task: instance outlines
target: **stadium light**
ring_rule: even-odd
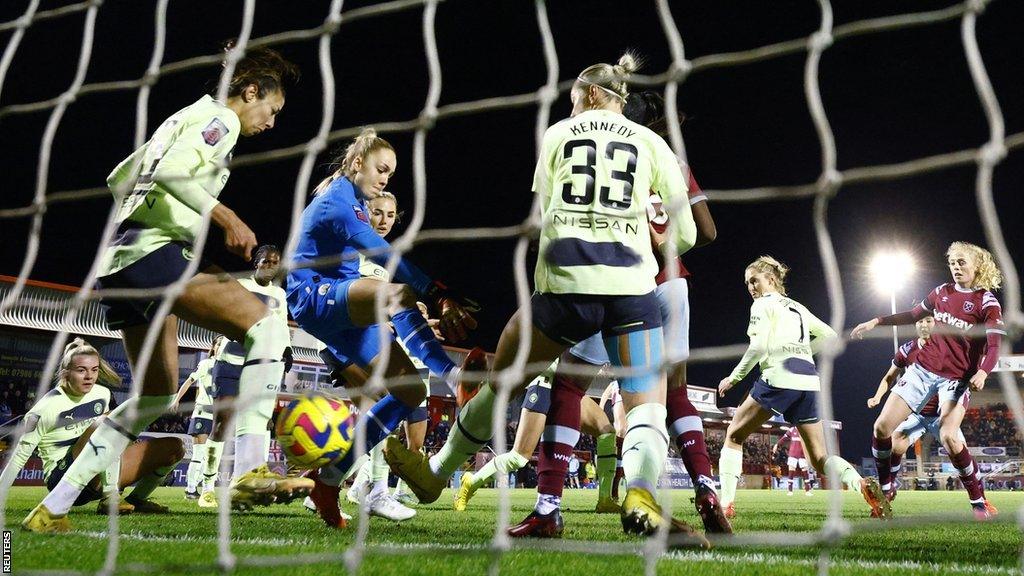
[[[896,303],[896,292],[905,286],[915,270],[915,263],[910,254],[904,251],[883,251],[875,254],[872,258],[870,264],[870,269],[874,285],[882,292],[890,295],[891,311],[892,315],[897,312]],[[899,345],[897,327],[893,326],[893,332],[894,354],[898,349]]]

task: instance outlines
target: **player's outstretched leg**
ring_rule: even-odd
[[[480,391],[462,408],[445,444],[439,452],[429,459],[419,451],[413,452],[395,438],[389,438],[385,447],[385,458],[393,473],[403,479],[422,504],[428,504],[437,500],[455,470],[490,439],[492,410],[495,394],[490,385],[485,383],[480,386]],[[467,355],[462,367],[462,373],[486,371],[486,356],[482,349],[475,348]]]
[[[667,426],[694,486],[695,494],[693,502],[707,532],[732,534],[731,525],[723,510],[719,495],[715,489],[710,460],[708,455],[704,437],[703,422],[697,410],[689,400],[685,380],[686,371],[685,364],[678,365],[669,378],[669,388],[667,394]]]
[[[837,455],[827,455],[824,429],[821,421],[807,424],[801,424],[797,426],[804,445],[808,461],[820,475],[835,476],[846,486],[859,487],[861,494],[871,511],[871,516],[883,519],[891,518],[892,514],[890,503],[876,478],[863,478],[849,462]]]
[[[369,515],[396,521],[400,521],[410,519],[416,515],[416,511],[398,502],[390,493],[387,486],[388,476],[388,466],[384,459],[382,442],[371,450],[371,458],[369,462],[369,489],[363,500],[363,505],[368,509]]]
[[[616,476],[616,465],[618,457],[616,446],[617,435],[613,431],[599,436],[596,443],[596,466],[598,478],[598,501],[595,508],[596,513],[620,513],[621,507],[613,495],[613,481]]]
[[[570,458],[580,435],[581,402],[586,392],[577,378],[556,373],[552,385],[551,400],[546,423],[541,438],[538,465],[537,499],[534,511],[518,524],[507,529],[510,537],[534,537],[549,538],[561,536],[564,526],[560,511],[560,505]],[[561,365],[566,365],[571,354],[563,354]],[[582,383],[590,382],[590,378],[585,378]]]
[[[134,514],[166,514],[170,509],[148,498],[155,489],[163,484],[167,476],[184,456],[184,446],[179,438],[157,438],[134,444],[126,449],[121,459],[120,485],[125,487],[135,484],[132,491],[124,500],[134,508]]]
[[[199,487],[202,480],[204,467],[208,452],[207,435],[203,434],[195,437],[193,444],[189,465],[186,474],[186,479],[185,498],[191,500],[198,500],[200,496]]]

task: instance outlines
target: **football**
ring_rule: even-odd
[[[304,469],[316,469],[336,461],[344,456],[351,447],[354,436],[354,416],[344,402],[321,395],[305,395],[290,402],[286,408],[279,414],[276,426],[276,438],[291,465]]]

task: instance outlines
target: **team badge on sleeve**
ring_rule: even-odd
[[[351,205],[357,219],[365,223],[369,224],[369,218],[365,212],[360,206],[356,205]]]
[[[215,146],[229,131],[226,125],[218,118],[215,118],[203,129],[202,134],[205,143],[211,146]]]

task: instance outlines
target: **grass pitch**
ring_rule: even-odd
[[[515,542],[515,548],[498,558],[485,549],[495,530],[497,491],[481,490],[464,513],[452,512],[450,491],[435,504],[419,507],[417,517],[399,524],[377,518],[370,520],[368,543],[387,546],[387,550],[370,550],[363,558],[358,573],[368,575],[480,575],[495,561],[505,575],[618,576],[643,573],[642,542],[622,534],[617,516],[593,514],[596,490],[567,490],[564,500],[566,528],[563,540],[578,545],[573,552],[544,551],[547,541]],[[830,573],[843,575],[1018,574],[1022,534],[1012,522],[1024,500],[1024,493],[991,492],[988,499],[1002,511],[997,522],[972,522],[963,492],[901,492],[893,507],[900,521],[884,524],[870,519],[859,494],[843,493],[844,513],[854,529],[830,554]],[[232,552],[239,558],[234,573],[260,575],[319,576],[344,573],[345,553],[357,536],[354,525],[342,532],[328,529],[298,503],[232,517]],[[185,499],[181,488],[160,488],[155,498],[173,509],[169,516],[123,516],[117,569],[123,573],[145,570],[161,574],[217,574],[216,511],[201,510]],[[12,570],[16,574],[62,571],[94,573],[103,568],[108,539],[106,518],[94,514],[94,504],[72,511],[73,533],[46,537],[20,531],[19,522],[44,495],[43,488],[13,488],[7,508],[7,529],[12,531]],[[818,573],[819,546],[790,546],[774,541],[770,544],[736,546],[723,542],[710,552],[686,551],[671,552],[657,562],[657,574],[803,575]],[[740,536],[759,531],[775,533],[811,533],[821,528],[825,516],[827,493],[787,497],[782,491],[740,490],[734,527]],[[513,490],[511,521],[516,522],[533,509],[534,490]],[[689,501],[691,491],[673,492],[676,515],[695,525],[701,524]],[[608,554],[607,542],[636,543],[633,554]],[[933,523],[924,521],[928,514],[963,513],[956,519]]]

